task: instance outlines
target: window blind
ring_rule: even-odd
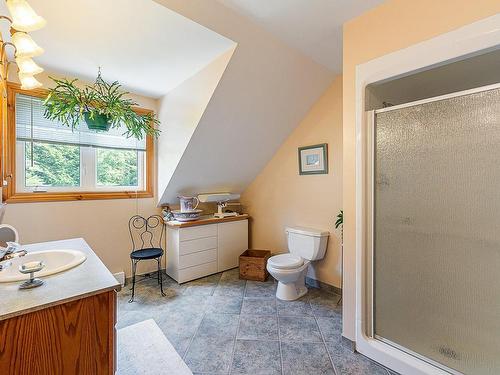
[[[125,149],[146,151],[146,143],[145,139],[139,140],[133,137],[127,138],[123,135],[127,128],[123,125],[105,132],[100,132],[89,129],[83,119],[74,130],[57,121],[49,120],[44,117],[44,110],[43,99],[16,93],[15,109],[16,117],[16,139],[22,141],[48,142],[53,143],[119,149]]]

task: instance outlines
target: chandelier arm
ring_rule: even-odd
[[[10,17],[2,15],[0,15],[0,19],[4,19],[8,20],[11,25],[13,21],[12,20]]]
[[[3,42],[1,46],[1,49],[0,54],[1,58],[0,63],[4,61],[6,49],[7,46],[12,46],[14,49],[14,55],[17,53],[17,49],[15,45],[11,42]]]

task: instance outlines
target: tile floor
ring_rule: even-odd
[[[118,295],[118,328],[151,318],[155,320],[166,336],[193,372],[200,375],[231,374],[272,375],[276,374],[295,375],[345,374],[368,375],[388,375],[393,373],[361,355],[353,353],[341,338],[341,308],[336,304],[340,296],[312,288],[304,298],[293,302],[286,302],[275,299],[276,282],[272,279],[265,283],[239,280],[237,269],[179,285],[167,276],[164,282],[164,290],[167,296],[161,298],[156,280],[146,279],[136,285],[136,300],[132,303],[127,303],[131,293],[127,285]]]

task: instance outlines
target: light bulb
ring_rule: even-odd
[[[21,58],[26,57],[34,57],[42,54],[45,51],[40,47],[39,47],[27,33],[16,31],[12,36],[12,42],[16,48],[16,56]]]
[[[43,72],[43,68],[42,68],[35,63],[30,57],[16,57],[15,61],[19,69],[19,73],[22,74],[31,75],[35,75],[40,73]]]
[[[12,28],[20,31],[29,32],[37,30],[43,27],[46,23],[45,19],[35,13],[35,12],[27,2],[26,0],[7,0],[6,3],[8,9],[13,19]]]
[[[41,87],[42,83],[37,80],[33,75],[19,73],[19,78],[21,82],[21,89],[25,90],[29,90]]]

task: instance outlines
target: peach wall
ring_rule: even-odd
[[[310,270],[309,276],[340,288],[340,232],[333,228],[334,219],[342,207],[342,76],[337,76],[332,84],[314,105],[307,115],[281,146],[273,157],[242,195],[242,202],[246,211],[252,216],[250,231],[252,248],[268,249],[274,252],[286,252],[287,248],[284,230],[285,226],[307,226],[331,231],[331,235],[325,259],[314,263]],[[298,147],[328,142],[329,154],[329,173],[325,175],[298,175]]]
[[[355,108],[356,104],[355,77],[356,66],[376,58],[423,41],[500,12],[500,1],[496,0],[437,0],[391,0],[346,23],[344,28],[343,75],[343,177],[344,237],[344,293],[343,306],[344,312],[343,335],[354,340],[355,324],[355,250],[356,246],[355,239],[356,228],[355,223],[355,211],[356,207],[355,192]]]

